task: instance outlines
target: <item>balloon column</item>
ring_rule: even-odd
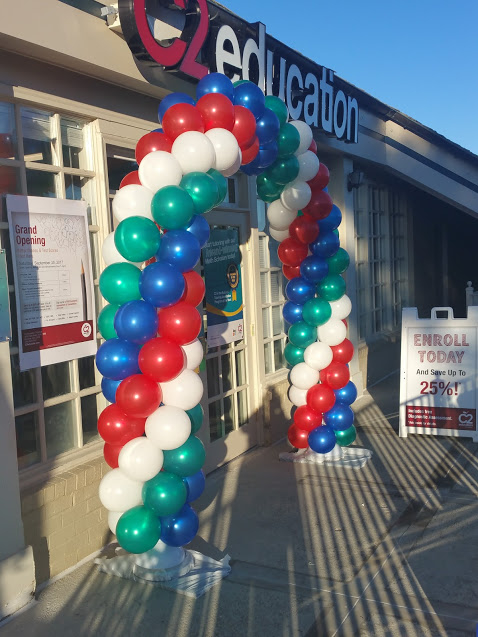
[[[104,458],[112,469],[101,481],[99,497],[108,512],[109,526],[123,548],[135,554],[150,550],[160,541],[175,548],[191,541],[198,531],[198,518],[191,505],[204,489],[204,446],[196,435],[202,423],[202,382],[196,371],[203,357],[203,348],[198,338],[202,319],[197,307],[204,297],[204,281],[194,269],[210,233],[204,215],[225,200],[228,177],[240,169],[248,175],[257,175],[258,195],[270,204],[268,212],[272,237],[281,240],[279,253],[288,282],[284,316],[291,325],[285,356],[292,365],[290,398],[298,407],[289,436],[294,445],[326,453],[336,443],[347,445],[355,438],[349,405],[354,399],[347,366],[354,350],[346,338],[343,320],[351,309],[341,274],[348,266],[348,258],[335,232],[341,217],[325,189],[329,171],[318,161],[310,127],[300,122],[288,122],[287,108],[279,98],[264,95],[252,82],[239,81],[233,84],[226,76],[213,72],[198,83],[196,99],[174,92],[161,101],[158,111],[161,127],[141,138],[136,147],[138,170],[125,176],[113,201],[113,213],[119,225],[103,242],[102,252],[106,267],[100,277],[100,290],[107,303],[98,318],[98,329],[105,340],[95,357],[105,397],[111,404],[99,415],[98,430],[104,441]]]

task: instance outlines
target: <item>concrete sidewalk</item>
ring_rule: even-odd
[[[371,636],[474,636],[478,619],[478,470],[477,445],[465,439],[416,436],[398,439],[398,374],[374,388],[356,403],[357,444],[375,452],[367,467],[358,470],[279,462],[279,453],[288,449],[287,443],[251,451],[208,477],[205,494],[195,503],[200,516],[199,534],[190,547],[216,559],[231,554],[232,574],[198,600],[98,573],[90,562],[41,592],[37,602],[1,628],[0,636],[118,637],[137,636],[186,637]]]

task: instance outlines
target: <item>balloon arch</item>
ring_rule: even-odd
[[[268,204],[269,234],[280,243],[278,252],[287,282],[283,317],[290,325],[284,355],[291,368],[289,398],[297,408],[287,435],[293,446],[323,454],[330,452],[336,444],[346,447],[356,439],[352,408],[357,393],[348,370],[354,347],[346,337],[346,320],[352,307],[341,275],[349,265],[348,253],[340,247],[337,228],[342,217],[327,191],[329,170],[319,162],[310,126],[300,121],[288,121],[288,109],[280,98],[265,95],[255,84],[247,81],[232,82],[223,74],[211,73],[197,84],[197,101],[182,93],[172,93],[162,100],[158,110],[161,127],[141,138],[135,150],[139,170],[126,175],[113,201],[113,213],[119,224],[103,243],[102,254],[107,265],[100,277],[100,290],[107,303],[97,321],[104,342],[97,351],[96,364],[103,377],[102,390],[109,404],[99,416],[98,429],[104,443],[104,458],[112,470],[102,478],[98,495],[108,512],[108,522],[120,545],[131,553],[145,553],[160,543],[175,548],[191,542],[198,530],[198,518],[191,504],[203,492],[205,448],[196,434],[202,424],[202,382],[196,370],[203,358],[203,347],[198,337],[203,319],[196,308],[202,301],[206,286],[194,268],[209,237],[209,225],[203,215],[224,201],[228,177],[240,170],[248,175],[257,175],[257,195]]]

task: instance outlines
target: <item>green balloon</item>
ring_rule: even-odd
[[[301,362],[304,362],[304,354],[305,348],[297,347],[290,342],[284,347],[284,356],[286,360],[289,365],[293,366]]]
[[[119,305],[113,305],[107,304],[101,311],[98,317],[98,329],[103,338],[106,340],[113,338],[117,338],[117,334],[114,325],[114,320],[116,313],[119,308]]]
[[[264,201],[269,203],[279,198],[282,191],[283,187],[269,180],[264,173],[257,176],[257,193],[260,199]]]
[[[194,203],[189,193],[182,187],[173,185],[169,185],[159,189],[153,197],[151,204],[151,209],[154,220],[163,228],[168,230],[173,229],[179,229],[187,227],[192,219],[195,212]]]
[[[316,284],[316,288],[319,295],[326,301],[335,301],[342,297],[345,292],[346,286],[345,281],[341,275],[337,274],[329,274]]]
[[[133,264],[122,262],[109,265],[100,275],[99,284],[100,291],[104,298],[110,303],[114,305],[122,305],[128,301],[141,299],[141,295],[139,291],[139,280],[142,272]]]
[[[343,447],[351,444],[355,441],[356,437],[356,428],[352,425],[351,427],[345,430],[339,431],[334,431],[335,435],[337,444]]]
[[[340,247],[337,252],[331,257],[326,260],[329,266],[329,274],[340,274],[346,271],[349,266],[350,262],[350,258],[346,250]]]
[[[126,218],[120,222],[115,231],[114,236],[115,245],[119,253],[126,259],[133,262],[142,262],[147,260],[154,256],[159,249],[160,241],[160,233],[155,223],[151,220],[142,216],[132,216]]]
[[[206,173],[213,178],[218,188],[218,197],[215,205],[218,206],[223,202],[226,197],[228,190],[228,182],[226,178],[218,171],[214,169],[211,169]]]
[[[165,516],[174,514],[185,504],[187,497],[187,488],[181,477],[172,473],[165,471],[160,471],[155,477],[145,483],[142,490],[142,496],[144,505],[150,509],[158,516]]]
[[[116,528],[116,533],[118,541],[122,548],[131,553],[143,553],[151,549],[156,545],[160,538],[161,532],[161,525],[160,521],[153,511],[143,506],[137,506],[128,510],[119,518]]]
[[[191,423],[191,433],[193,434],[197,432],[201,427],[203,423],[204,413],[202,406],[198,403],[196,406],[191,409],[186,411],[190,419]]]
[[[299,162],[296,156],[292,155],[291,156],[279,158],[269,167],[265,173],[267,179],[280,185],[284,185],[296,179],[299,173]]]
[[[287,107],[284,102],[280,98],[270,95],[265,97],[265,106],[270,109],[275,113],[279,120],[281,126],[287,122],[288,116],[288,111]]]
[[[333,230],[333,232],[338,238],[339,236],[339,231],[337,228]]]
[[[312,326],[317,327],[324,324],[330,319],[332,312],[331,307],[328,301],[321,298],[313,298],[306,302],[303,307],[302,317],[305,322]]]
[[[205,451],[204,446],[200,439],[191,435],[183,445],[175,449],[163,451],[164,457],[163,467],[164,471],[170,472],[182,477],[190,476],[198,472],[204,463],[205,457]]]
[[[315,328],[304,321],[295,322],[289,329],[288,334],[289,341],[295,346],[304,349],[317,340],[317,330]]]
[[[185,175],[182,180],[180,186],[186,190],[192,198],[194,205],[196,214],[201,214],[210,211],[215,207],[219,197],[219,188],[214,178],[208,174],[200,172],[192,172]]]
[[[233,87],[236,87],[240,85],[246,83],[250,83],[248,82],[250,81],[246,80],[241,79],[243,80],[238,80],[233,83]]]
[[[285,157],[293,154],[298,148],[300,144],[300,135],[297,129],[292,124],[286,123],[281,128],[277,139],[278,147],[278,157]]]

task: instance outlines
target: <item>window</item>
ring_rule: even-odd
[[[21,372],[19,367],[17,326],[8,227],[4,204],[0,225],[2,246],[7,252],[11,297],[12,339],[10,347],[17,443],[18,464],[20,469],[47,462],[56,457],[97,441],[97,415],[105,406],[93,356]],[[91,143],[88,124],[80,119],[23,105],[0,102],[0,194],[21,194],[45,197],[54,197],[87,201],[88,207],[94,274],[94,279],[98,278],[98,243],[94,234],[98,229],[95,208],[94,173],[91,169],[92,165]]]

